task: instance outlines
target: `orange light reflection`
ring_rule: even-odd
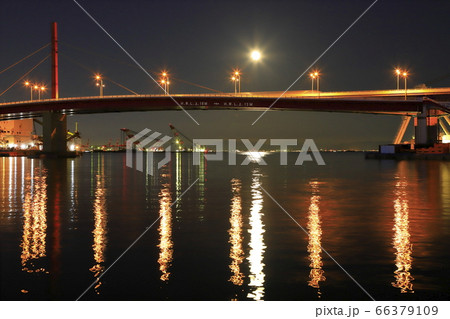
[[[240,180],[236,179],[231,179],[231,185],[233,197],[231,203],[231,216],[229,220],[231,226],[228,232],[230,236],[229,241],[231,245],[230,252],[231,264],[228,266],[231,270],[232,274],[229,280],[235,285],[240,286],[243,284],[243,280],[244,276],[240,269],[240,265],[244,258],[244,253],[242,247],[242,228],[243,224],[241,210],[242,212],[242,203],[240,191],[241,191],[241,184]]]
[[[394,208],[395,212],[394,221],[394,233],[393,244],[396,256],[395,264],[398,270],[394,271],[395,275],[396,281],[392,283],[393,286],[400,289],[401,293],[414,293],[412,280],[414,280],[410,272],[412,265],[412,244],[410,243],[409,222],[409,209],[406,190],[407,188],[407,181],[398,181],[396,185],[395,195],[398,197],[394,201]]]
[[[311,268],[309,278],[308,285],[317,289],[318,297],[321,298],[320,282],[326,280],[323,269],[322,268],[323,264],[321,255],[322,251],[321,242],[322,233],[320,216],[319,214],[320,210],[319,206],[320,196],[317,195],[319,190],[318,187],[318,182],[310,182],[314,194],[311,196],[309,210],[307,227],[308,233],[308,244],[307,249],[309,253],[310,267]]]
[[[163,188],[161,190],[159,194],[160,212],[159,210],[160,218],[160,225],[158,229],[160,236],[160,243],[158,246],[160,250],[158,262],[160,266],[159,268],[162,273],[160,279],[163,281],[168,281],[170,274],[169,269],[173,256],[172,228],[172,224],[171,195],[169,188],[170,184],[162,184]]]
[[[100,282],[99,277],[105,269],[104,262],[104,253],[107,242],[107,228],[106,195],[105,180],[103,163],[101,161],[98,165],[100,166],[96,178],[96,182],[94,206],[94,218],[93,243],[92,248],[93,246],[94,259],[96,263],[90,270],[97,279],[96,285],[94,287],[95,293],[100,294],[99,290],[98,290],[102,283]]]
[[[21,256],[22,270],[29,272],[45,272],[45,268],[36,268],[33,262],[46,255],[46,242],[47,220],[46,214],[47,212],[47,185],[46,180],[47,178],[46,171],[39,168],[36,168],[32,177],[27,180],[27,185],[25,186],[23,207],[24,213],[23,235],[21,245],[22,251]]]

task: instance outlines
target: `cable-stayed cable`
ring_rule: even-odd
[[[0,97],[1,96],[8,91],[15,85],[29,74],[41,64],[51,56],[49,55],[47,56],[34,66],[17,80],[7,88],[7,89],[0,93]]]
[[[65,54],[60,53],[61,56],[74,64],[75,64],[89,72],[93,74],[95,74],[95,72],[91,69],[83,64],[70,57]],[[136,95],[140,95],[139,94],[125,86],[112,80],[111,78],[104,76],[102,77],[104,78],[116,85]]]
[[[50,43],[47,43],[47,44],[30,54],[26,56],[20,60],[14,63],[8,67],[1,71],[0,70],[0,74],[4,73],[4,72],[18,64],[22,62],[39,52],[50,45]]]
[[[80,51],[81,52],[102,58],[107,59],[116,63],[119,63],[126,66],[131,67],[135,69],[139,69],[135,64],[131,64],[118,59],[114,58],[89,50],[75,46],[66,42],[63,42],[62,44],[69,47]],[[210,88],[206,86],[195,83],[177,78],[173,77],[171,77],[172,80],[177,81],[184,83],[204,89],[217,93],[222,93],[224,92],[214,89]],[[160,73],[152,71],[148,71],[150,73],[157,76],[161,74]]]

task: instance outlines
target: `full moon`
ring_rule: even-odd
[[[252,60],[257,61],[261,59],[261,53],[257,50],[255,50],[251,52],[251,56]]]

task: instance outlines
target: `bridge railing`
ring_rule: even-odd
[[[238,97],[269,98],[274,98],[266,95],[256,95],[249,93],[245,94],[245,93],[238,94],[230,93],[225,93],[221,94],[217,93],[215,94],[171,94],[170,96],[161,94],[151,94],[129,95],[104,95],[103,97],[97,96],[70,97],[65,98],[51,99],[30,100],[6,102],[0,103],[0,106],[5,105],[30,104],[37,104],[42,103],[67,101],[80,100],[99,100],[119,98],[131,98],[129,99],[138,98],[168,98],[172,97],[176,99],[178,97]],[[282,96],[285,98],[296,98],[296,96]]]
[[[59,101],[90,100],[96,100],[122,98],[168,98],[173,97],[176,101],[176,98],[191,97],[239,97],[243,98],[247,97],[256,98],[279,98],[283,92],[245,92],[241,93],[214,93],[192,94],[171,94],[170,96],[162,94],[119,95],[106,95],[102,97],[98,96],[68,97],[64,98],[18,101],[0,103],[0,107],[5,106],[24,104],[33,104],[46,103]],[[317,92],[305,90],[307,91],[286,91],[282,97],[284,99],[301,99],[320,98],[324,99],[329,98],[374,98],[378,96],[389,96],[396,97],[403,96],[404,91],[400,90],[357,91],[331,92]],[[410,89],[406,92],[409,96],[416,95],[450,94],[450,88],[427,88],[425,89]]]

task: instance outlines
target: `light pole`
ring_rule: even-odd
[[[235,76],[232,76],[231,79],[234,83],[234,92],[236,95],[237,91],[237,82],[236,82],[237,80]]]
[[[41,97],[41,92],[43,93],[46,89],[46,87],[42,86],[38,88],[38,98],[40,101]]]
[[[168,73],[164,71],[161,74],[162,77],[160,81],[162,85],[164,91],[164,95],[168,95],[169,93],[169,87],[170,83],[168,75]]]
[[[404,81],[405,93],[405,100],[407,100],[407,78],[408,74],[407,72],[403,72],[402,76],[404,77]]]
[[[320,96],[320,88],[319,75],[320,75],[318,71],[313,71],[315,72],[311,72],[310,75],[312,83],[312,88],[311,92],[315,91],[314,90],[314,80],[316,80],[317,86],[318,96]]]
[[[35,85],[33,86],[34,90],[38,91],[38,98],[40,101],[40,97],[39,86],[38,85]]]
[[[164,91],[164,95],[166,95],[166,90],[167,86],[166,85],[166,81],[163,79],[160,81]]]
[[[241,91],[240,77],[241,75],[239,70],[235,70],[234,74],[237,82],[239,83],[237,83],[238,89],[238,93],[242,92]]]
[[[30,87],[30,101],[34,100],[33,99],[33,93],[32,95],[33,91],[33,85],[28,81],[27,81],[24,83],[26,87]]]
[[[318,97],[320,97],[320,87],[319,83],[320,85],[319,78],[320,80],[319,73],[317,72],[315,72],[315,76],[317,79],[317,85]]]
[[[98,82],[97,81],[96,86],[99,86],[100,92],[100,97],[103,97],[103,88],[106,86],[103,84],[103,80],[101,76],[102,75],[96,75],[96,77],[95,77]]]
[[[399,84],[400,86],[399,82],[400,82],[399,80],[401,72],[401,70],[397,68],[395,71],[397,78],[397,90],[398,90],[400,89]]]
[[[310,73],[311,81],[312,85],[311,94],[314,90],[314,81],[315,77],[314,73]]]
[[[235,89],[235,94],[239,93],[241,92],[240,79],[241,74],[239,70],[237,69],[233,71],[232,75],[231,80],[234,81]]]

